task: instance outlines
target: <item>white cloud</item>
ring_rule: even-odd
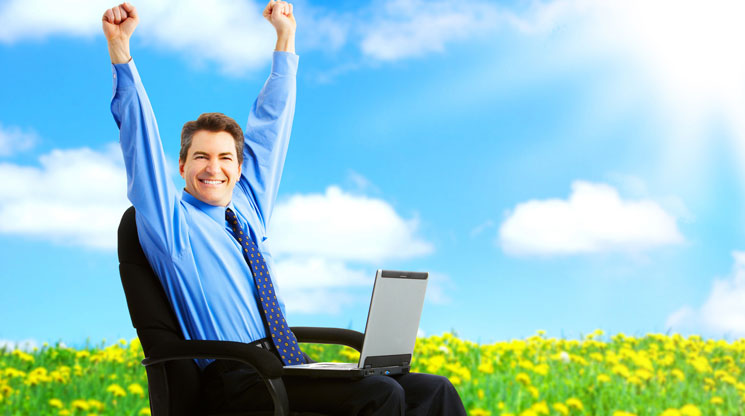
[[[0,122],[0,156],[10,156],[20,151],[28,150],[33,147],[38,140],[37,134],[29,130],[24,130],[16,126],[4,126]]]
[[[651,200],[624,201],[619,195],[616,189],[608,185],[576,181],[572,185],[572,192],[567,200],[556,199],[534,200],[518,204],[502,224],[499,231],[499,242],[506,253],[521,255],[559,255],[613,251],[625,251],[634,252],[666,245],[683,243],[684,239],[677,226],[675,218]]]
[[[276,256],[287,255],[320,256],[330,259],[360,261],[370,263],[376,263],[390,259],[404,259],[428,254],[433,251],[433,245],[417,237],[418,222],[416,218],[407,220],[399,216],[390,204],[380,199],[352,195],[344,192],[336,186],[329,186],[324,194],[294,195],[278,205],[274,211],[270,227],[273,251]]]
[[[448,275],[438,273],[434,272],[429,274],[425,298],[426,301],[432,304],[439,305],[445,305],[450,304],[452,300],[448,293],[454,286],[453,282]]]
[[[283,260],[277,261],[274,268],[277,278],[277,284],[285,301],[288,312],[336,314],[340,313],[345,306],[365,301],[353,295],[350,290],[356,287],[372,289],[373,272],[360,270],[351,268],[343,262],[319,257],[304,258],[300,257],[289,257]]]
[[[317,313],[336,314],[344,310],[346,306],[368,302],[375,271],[383,261],[406,259],[430,254],[434,249],[431,244],[417,236],[418,226],[416,219],[405,220],[384,200],[345,192],[336,186],[329,186],[324,194],[296,194],[280,202],[274,210],[270,225],[269,233],[278,284],[288,310],[304,313]],[[447,276],[441,276],[428,286],[428,300],[438,305],[450,301],[441,286],[451,284]],[[363,176],[355,175],[358,181],[369,183]]]
[[[273,28],[262,17],[263,4],[253,1],[220,1],[207,3],[195,0],[153,0],[136,4],[140,17],[140,22],[133,38],[132,54],[137,55],[137,44],[150,44],[159,48],[183,53],[190,62],[200,63],[206,61],[218,63],[225,73],[238,74],[264,66],[269,62],[276,37]],[[102,35],[101,18],[105,10],[115,4],[101,0],[56,2],[47,0],[11,0],[0,5],[0,42],[13,43],[28,39],[41,39],[51,36],[67,36],[91,38]],[[326,23],[324,31],[316,37],[340,36]]]
[[[417,0],[390,0],[382,5],[373,20],[362,24],[362,35],[361,48],[363,53],[378,60],[389,61],[443,51],[446,43],[458,40],[463,40],[493,28],[497,25],[502,16],[494,5],[484,2],[469,2],[466,6],[463,2],[452,0],[429,1]]]
[[[121,215],[129,204],[126,198],[126,178],[120,150],[114,143],[101,152],[85,148],[66,150],[55,150],[39,157],[40,167],[0,163],[0,177],[13,179],[0,182],[0,233],[26,235],[54,242],[104,249],[114,249],[116,245],[116,232]]]
[[[708,297],[701,307],[697,309],[689,306],[683,306],[671,314],[666,321],[666,326],[674,331],[699,332],[713,336],[719,336],[726,335],[736,337],[745,337],[745,252],[739,251],[733,251],[734,261],[732,275],[726,278],[715,280]]]

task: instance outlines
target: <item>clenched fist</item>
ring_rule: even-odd
[[[293,12],[293,5],[285,1],[270,0],[263,12],[263,16],[274,26],[279,36],[286,34],[294,34],[296,29],[296,23]]]
[[[102,17],[103,31],[108,42],[110,55],[113,63],[124,63],[130,61],[129,44],[129,40],[135,29],[139,21],[136,9],[133,5],[125,2],[120,5],[110,9],[106,10]]]

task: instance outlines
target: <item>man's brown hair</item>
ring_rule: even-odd
[[[191,145],[193,136],[197,131],[204,130],[212,132],[217,132],[224,131],[230,134],[234,140],[239,166],[243,161],[243,147],[244,145],[242,129],[234,119],[221,113],[203,113],[195,120],[185,123],[182,129],[181,138],[180,161],[186,161],[189,149]]]

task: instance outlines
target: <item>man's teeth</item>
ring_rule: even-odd
[[[207,184],[220,184],[224,181],[216,180],[203,180],[201,181]]]

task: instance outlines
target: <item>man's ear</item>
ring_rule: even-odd
[[[185,161],[179,159],[179,172],[181,177],[185,179],[184,176]]]

